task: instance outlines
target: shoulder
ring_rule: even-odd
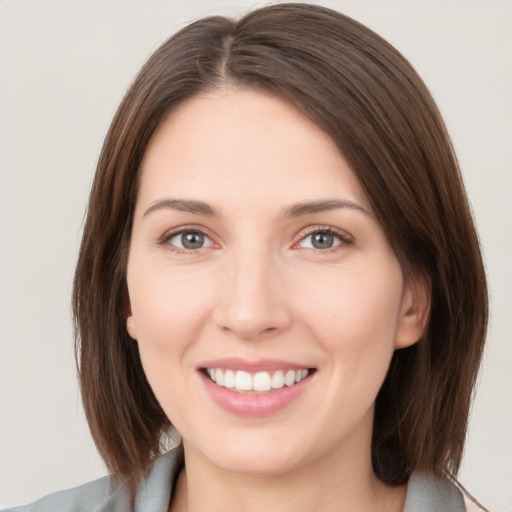
[[[26,505],[5,510],[4,512],[32,512],[53,511],[58,512],[62,511],[69,512],[95,511],[103,503],[107,500],[112,491],[112,484],[110,476],[99,479],[74,488],[65,490],[51,494],[31,504]]]
[[[437,512],[441,510],[444,512],[462,512],[466,511],[463,498],[461,493],[457,486],[452,482],[446,479],[439,479],[425,473],[414,472],[409,481],[405,504],[403,512]]]
[[[51,494],[31,504],[4,510],[3,512],[122,512],[128,510],[139,511],[166,512],[169,504],[173,484],[181,467],[181,450],[175,449],[157,458],[149,465],[137,490],[135,496],[131,496],[127,486],[123,483],[107,476],[74,488]]]

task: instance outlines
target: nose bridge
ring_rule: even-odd
[[[256,339],[285,329],[289,323],[290,319],[289,305],[285,298],[285,291],[280,284],[280,265],[270,248],[264,245],[247,244],[247,246],[233,250],[227,262],[228,266],[224,292],[217,309],[217,322],[223,330],[229,331],[243,339]]]

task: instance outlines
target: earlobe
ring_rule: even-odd
[[[133,315],[130,314],[127,318],[126,324],[126,328],[128,333],[131,338],[135,340],[137,339],[136,332],[136,328],[135,321]]]
[[[423,335],[427,326],[430,314],[431,292],[430,281],[426,278],[417,276],[409,280],[405,285],[403,296],[395,346],[396,349],[406,348],[418,342]]]

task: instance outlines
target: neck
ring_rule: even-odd
[[[347,512],[363,512],[376,510],[394,512],[399,512],[403,509],[406,487],[390,487],[384,484],[377,478],[372,469],[370,449],[363,458],[360,452],[346,456],[341,459],[334,449],[328,458],[327,456],[283,474],[259,475],[232,473],[216,466],[204,459],[185,443],[185,453],[186,469],[182,473],[178,481],[171,508],[171,512],[223,512],[230,510],[277,512],[299,512],[304,511],[327,512],[343,510]]]

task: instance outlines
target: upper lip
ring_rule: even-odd
[[[245,371],[250,373],[254,373],[262,371],[270,372],[280,370],[288,370],[309,369],[311,366],[303,364],[287,361],[272,359],[260,359],[252,361],[239,358],[221,358],[223,359],[218,359],[201,362],[198,366],[199,371],[206,368],[217,368],[226,370],[241,371]]]

